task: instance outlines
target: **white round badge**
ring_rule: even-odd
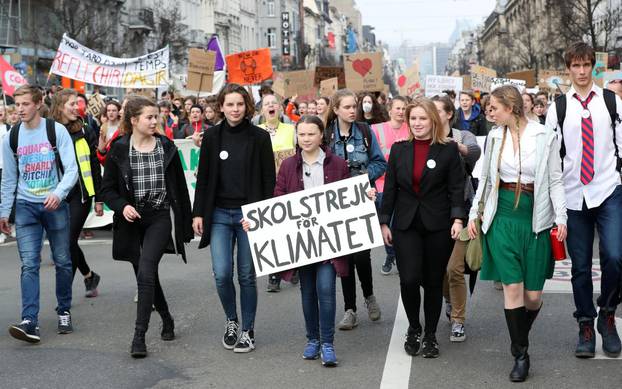
[[[430,159],[431,160],[428,160],[426,164],[429,169],[434,169],[436,166],[436,162],[434,160]]]
[[[355,148],[354,145],[350,144],[349,143],[346,147],[347,152],[349,153],[353,152]]]
[[[591,112],[587,109],[584,109],[581,114],[581,116],[585,119],[589,118],[591,116]]]
[[[228,159],[229,154],[228,152],[223,150],[224,151],[221,151],[219,155],[221,160],[225,160]]]

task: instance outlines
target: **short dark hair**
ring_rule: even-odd
[[[581,41],[572,44],[567,48],[564,54],[564,59],[566,67],[570,68],[572,61],[579,60],[589,60],[593,67],[596,61],[595,52],[593,48],[588,44]]]
[[[465,95],[469,96],[474,102],[476,100],[474,92],[471,90],[468,89],[460,91],[460,97],[461,95]]]
[[[220,109],[224,104],[225,99],[226,95],[234,93],[240,94],[243,98],[245,103],[245,116],[250,119],[254,115],[255,111],[255,107],[252,96],[249,93],[246,88],[238,84],[232,83],[226,85],[220,92],[217,101]]]
[[[203,108],[202,106],[198,104],[193,104],[195,105],[192,105],[189,111],[190,113],[192,110],[192,109],[196,108],[200,110],[201,114],[203,113]]]

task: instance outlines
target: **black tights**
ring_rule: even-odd
[[[136,275],[138,288],[138,302],[137,307],[136,330],[147,331],[153,305],[160,314],[168,313],[169,309],[159,280],[158,271],[158,266],[167,245],[169,241],[169,237],[172,229],[170,215],[168,210],[152,211],[141,211],[141,219],[135,221],[140,229],[142,251],[138,262],[138,266],[134,265],[134,271]]]
[[[436,331],[442,307],[442,291],[443,279],[446,272],[447,264],[453,248],[453,242],[451,238],[449,229],[431,232],[425,229],[418,212],[411,226],[406,230],[393,229],[393,240],[396,253],[396,261],[400,279],[400,284],[403,304],[411,327],[415,329],[421,328],[419,316],[421,301],[420,287],[424,287],[425,334],[434,335]]]
[[[373,295],[373,286],[370,250],[366,250],[352,254],[348,257],[349,267],[349,273],[347,277],[341,277],[342,290],[344,297],[344,309],[346,310],[351,309],[356,312],[356,279],[355,268],[359,279],[363,293],[364,299],[372,295]]]
[[[78,244],[80,234],[90,211],[92,206],[92,198],[90,198],[83,204],[80,196],[76,193],[69,202],[70,212],[70,249],[72,264],[73,275],[75,275],[77,268],[84,277],[89,274],[91,270],[87,263],[83,252]]]

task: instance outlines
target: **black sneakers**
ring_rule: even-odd
[[[225,333],[222,341],[224,348],[230,350],[234,349],[238,340],[239,332],[239,325],[237,321],[233,320],[227,320],[225,326]]]
[[[621,352],[621,341],[616,328],[615,310],[608,310],[600,309],[599,312],[597,322],[597,329],[602,337],[602,348],[605,355],[611,358],[617,358]]]
[[[72,322],[71,318],[71,315],[69,311],[63,311],[65,312],[60,312],[58,315],[58,326],[57,333],[60,334],[69,334],[73,332]]]
[[[423,358],[439,358],[439,352],[438,343],[434,335],[426,335],[423,339],[422,354]]]
[[[236,344],[233,351],[236,353],[247,353],[253,351],[255,348],[254,330],[248,331],[242,331],[237,343]]]
[[[31,343],[40,343],[40,338],[39,327],[34,323],[30,320],[24,319],[21,323],[9,326],[9,332],[12,337],[16,339]]]
[[[404,348],[407,354],[412,356],[416,356],[419,352],[421,347],[421,332],[422,332],[421,328],[415,329],[409,326],[406,336],[406,340],[404,344]]]
[[[90,298],[95,297],[99,294],[98,293],[97,287],[100,281],[100,276],[96,273],[92,271],[91,272],[91,277],[87,278],[84,279],[85,286],[86,290],[85,297]]]

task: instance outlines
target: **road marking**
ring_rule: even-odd
[[[562,261],[556,261],[554,273],[552,279],[546,281],[543,291],[545,293],[572,293],[571,274],[571,268],[572,264],[570,259]],[[601,277],[600,260],[594,257],[592,267],[592,275],[594,291],[600,291],[600,281]]]
[[[404,342],[404,337],[407,331],[409,324],[402,302],[401,295],[399,296],[394,325],[387,354],[381,382],[380,389],[395,389],[408,388],[412,363],[412,357],[405,353],[403,346]]]
[[[112,239],[90,239],[86,240],[79,240],[78,242],[80,246],[98,245],[105,244],[112,244]],[[0,247],[12,247],[17,246],[17,242],[14,240],[9,242],[1,244],[0,243]],[[46,239],[43,244],[49,246],[49,241]]]
[[[622,360],[622,355],[618,356],[617,358],[613,358],[607,357],[604,353],[602,349],[602,339],[598,331],[595,332],[597,333],[596,340],[596,354],[594,359],[613,359]],[[616,325],[619,331],[622,329],[622,318],[620,318],[616,317]]]

